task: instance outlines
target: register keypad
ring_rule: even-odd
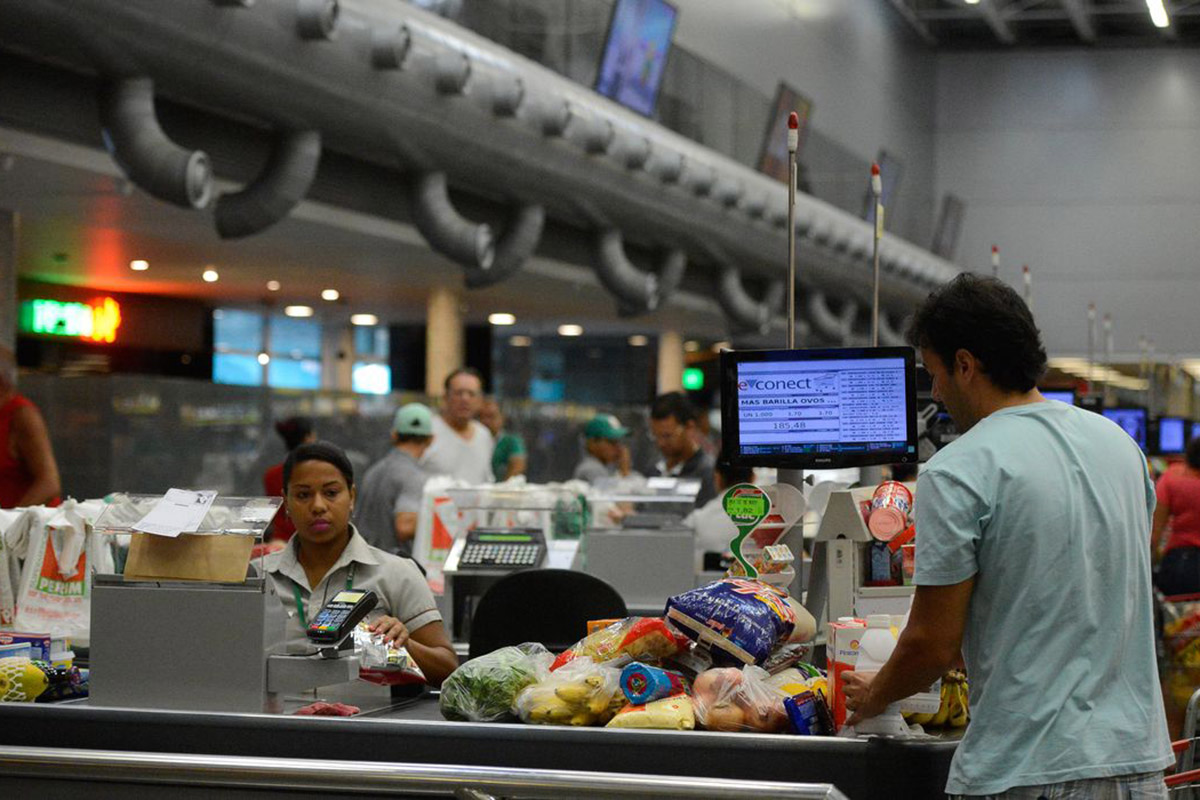
[[[535,566],[539,555],[539,547],[535,544],[491,544],[471,543],[464,548],[461,563],[471,565],[504,566]]]

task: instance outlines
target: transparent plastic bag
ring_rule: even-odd
[[[752,665],[741,668],[721,668],[709,670],[698,676],[693,686],[693,701],[697,721],[709,731],[741,731],[775,733],[787,731],[788,719],[783,703],[784,697],[767,683],[768,672]]]
[[[441,688],[440,711],[446,719],[463,721],[488,722],[511,718],[515,700],[520,692],[546,674],[553,655],[539,643],[525,643],[520,645],[505,647],[463,663],[445,680]]]
[[[620,671],[615,668],[597,664],[587,657],[580,657],[548,674],[539,682],[523,689],[517,697],[514,709],[523,722],[534,724],[585,726],[605,725],[627,702],[619,687]]]
[[[585,637],[556,658],[550,669],[556,671],[576,658],[586,657],[597,663],[617,662],[613,666],[621,666],[634,660],[655,664],[664,659],[679,653],[690,644],[688,638],[665,622],[661,617],[629,617],[614,623]]]

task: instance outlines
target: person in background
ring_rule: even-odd
[[[715,496],[713,477],[714,460],[698,446],[696,439],[696,411],[683,392],[672,392],[657,396],[650,408],[650,428],[662,458],[656,465],[656,474],[660,476],[700,480],[700,489],[695,501],[696,508],[702,506]]]
[[[909,619],[888,662],[876,674],[844,673],[849,726],[881,713],[888,705],[930,686],[963,654],[970,681],[971,721],[953,757],[946,790],[952,797],[1033,798],[1167,798],[1162,771],[1174,763],[1156,662],[1148,537],[1155,499],[1144,457],[1133,440],[1103,416],[1043,398],[1036,386],[1048,361],[1027,303],[1004,282],[965,273],[934,291],[918,309],[907,336],[933,377],[933,399],[943,401],[962,436],[934,454],[918,477],[914,593]]]
[[[353,589],[374,591],[380,602],[369,617],[371,630],[398,648],[404,646],[431,686],[439,686],[458,664],[431,591],[415,563],[370,546],[350,522],[356,496],[352,466],[341,449],[324,441],[297,446],[289,455],[283,467],[286,506],[297,532],[282,551],[268,555],[264,566],[287,613],[286,645],[289,652],[310,652],[314,650],[304,634],[308,624],[339,591]]]
[[[371,466],[363,476],[361,498],[355,518],[357,528],[367,543],[384,551],[410,557],[427,474],[418,463],[433,441],[433,415],[429,408],[419,403],[410,403],[398,409],[394,417],[391,435],[393,448],[385,457]]]
[[[724,509],[723,500],[725,490],[740,483],[754,483],[753,469],[749,467],[737,467],[722,463],[718,457],[713,476],[715,496],[704,505],[690,513],[684,520],[684,524],[695,532],[694,550],[695,554],[695,572],[704,571],[705,553],[729,554],[731,541],[739,533]]]
[[[434,442],[422,458],[422,465],[429,475],[446,475],[471,484],[485,484],[494,481],[491,465],[494,443],[492,435],[486,427],[476,419],[481,409],[483,397],[483,382],[479,372],[469,366],[452,371],[444,381],[445,394],[441,413],[433,418]]]
[[[317,435],[312,419],[300,416],[294,416],[275,423],[275,430],[283,440],[288,454],[300,445],[317,441]],[[283,486],[283,461],[268,468],[263,475],[264,494],[271,497],[284,497]],[[271,539],[286,542],[294,533],[295,527],[287,516],[285,507],[281,507],[273,521]]]
[[[47,429],[41,414],[33,402],[16,391],[16,363],[14,351],[0,344],[0,508],[41,505],[56,506],[60,503],[61,481]]]
[[[523,440],[515,434],[503,430],[505,419],[494,397],[486,397],[479,414],[479,420],[491,433],[495,441],[491,464],[492,470],[496,481],[503,481],[518,475],[525,475],[527,463],[526,450]]]
[[[1154,512],[1151,536],[1151,553],[1156,558],[1161,557],[1157,578],[1158,589],[1166,596],[1200,593],[1200,437],[1187,442],[1184,462],[1179,467],[1167,469],[1158,480],[1156,490],[1158,504]]]
[[[628,476],[631,472],[631,462],[627,439],[629,432],[616,417],[610,414],[599,414],[592,418],[584,427],[583,434],[586,454],[576,467],[572,475],[573,479],[585,481],[592,484],[603,479]]]

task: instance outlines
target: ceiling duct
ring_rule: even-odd
[[[823,336],[845,346],[853,341],[853,325],[859,309],[857,302],[851,300],[847,301],[840,314],[836,314],[830,309],[825,292],[813,289],[808,295],[807,308],[809,317],[815,330]]]
[[[402,24],[390,30],[371,30],[371,62],[373,67],[378,70],[397,70],[403,68],[411,45],[411,35],[406,25]]]
[[[266,165],[258,177],[240,192],[222,195],[218,198],[215,211],[216,229],[223,239],[239,238],[260,232],[285,218],[306,195],[316,175],[321,155],[321,134],[315,131],[298,131],[282,134],[274,145]]]
[[[541,205],[525,205],[518,210],[503,231],[495,247],[495,256],[490,268],[466,267],[464,276],[466,288],[475,289],[494,285],[515,274],[536,249],[540,241],[544,226],[545,212]]]
[[[340,10],[339,0],[295,0],[296,6],[297,31],[302,38],[308,40],[328,40],[332,39],[336,31]]]
[[[903,346],[908,344],[902,331],[908,326],[906,324],[907,320],[903,320],[900,329],[893,326],[889,315],[881,311],[879,315],[879,344],[885,346]]]
[[[633,316],[654,311],[666,301],[678,286],[686,269],[687,259],[683,251],[676,249],[669,250],[663,257],[658,274],[640,270],[627,259],[621,232],[614,228],[608,228],[597,234],[595,272],[602,285],[617,299],[620,312],[624,316]]]
[[[168,138],[159,123],[154,106],[154,82],[145,76],[108,81],[100,88],[99,109],[103,139],[110,154],[132,182],[152,196],[182,207],[199,209],[207,205],[213,194],[213,171],[206,152],[183,149]]]
[[[764,335],[768,331],[773,316],[779,313],[781,303],[785,299],[786,281],[781,279],[772,281],[768,286],[761,302],[754,300],[745,289],[740,272],[736,267],[725,266],[718,273],[715,284],[715,298],[730,323],[730,327],[736,331],[754,331]]]
[[[485,223],[477,223],[466,219],[454,207],[449,196],[447,179],[445,172],[430,172],[419,175],[410,190],[411,213],[415,225],[433,249],[471,270],[489,270],[493,264],[496,252],[494,236],[491,227]]]

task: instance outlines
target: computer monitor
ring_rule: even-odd
[[[1193,439],[1200,437],[1200,421],[1190,421],[1189,430],[1190,428],[1188,439],[1189,443]]]
[[[1155,445],[1153,452],[1158,455],[1177,455],[1183,453],[1187,443],[1188,421],[1181,417],[1161,416],[1156,421],[1156,434],[1154,438]]]
[[[1074,405],[1076,396],[1074,390],[1066,389],[1041,389],[1040,392],[1047,400],[1053,400],[1065,403],[1069,405]]]
[[[720,358],[723,457],[735,466],[816,469],[866,466],[891,463],[916,463],[918,456],[916,412],[915,352],[906,346],[809,350],[722,351]]]
[[[595,86],[597,92],[643,115],[650,116],[654,114],[658,94],[662,81],[677,15],[676,7],[664,0],[618,0],[614,5]]]
[[[1114,407],[1101,409],[1102,415],[1115,422],[1123,428],[1137,443],[1139,447],[1145,450],[1147,445],[1147,413],[1145,408],[1135,407]]]

